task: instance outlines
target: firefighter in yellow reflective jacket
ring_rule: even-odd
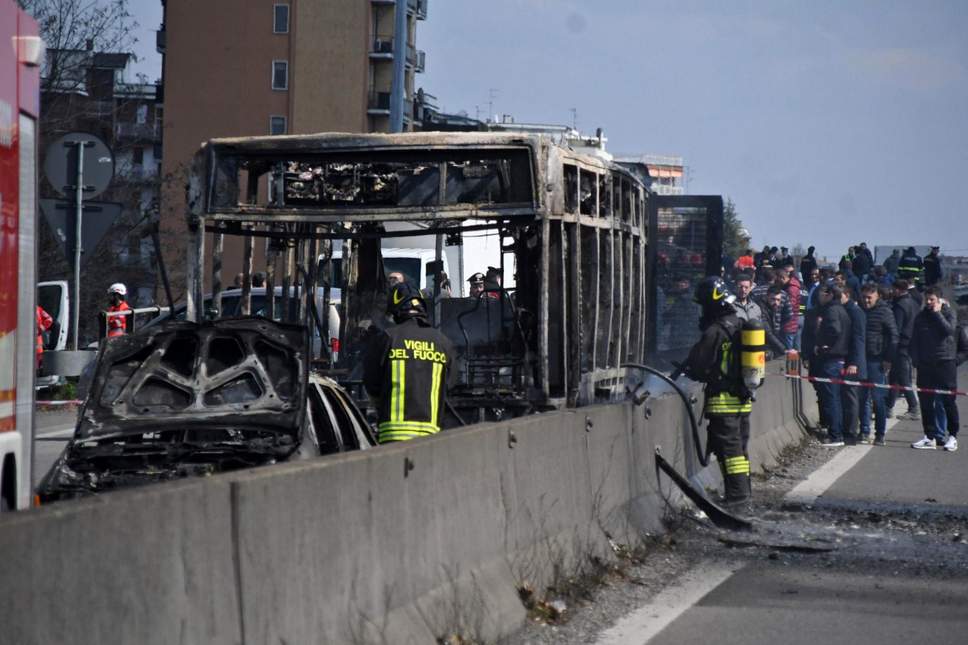
[[[749,416],[752,409],[752,396],[744,381],[739,358],[742,323],[736,315],[733,305],[734,297],[720,278],[711,275],[700,282],[696,289],[695,300],[702,308],[702,316],[700,320],[701,338],[692,348],[682,370],[689,378],[706,383],[704,413],[708,421],[707,429],[709,450],[717,456],[724,478],[726,507],[733,512],[748,512],[751,498],[750,465],[747,450],[750,429]]]
[[[421,293],[406,282],[393,285],[388,298],[388,312],[397,324],[376,337],[368,348],[364,366],[364,385],[378,411],[378,440],[380,444],[412,439],[440,432],[448,386],[457,375],[451,364],[455,353],[449,340],[428,322],[426,306]]]

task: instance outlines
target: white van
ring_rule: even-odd
[[[45,341],[44,349],[48,351],[61,351],[66,349],[70,322],[70,309],[68,281],[44,281],[37,284],[37,304],[52,317],[54,322]]]
[[[433,292],[435,276],[433,269],[436,254],[434,249],[389,247],[381,250],[386,275],[395,272],[402,273],[408,282],[416,286],[422,291]],[[340,249],[334,249],[331,260],[333,267],[332,285],[330,298],[332,303],[339,304],[341,300],[341,288],[335,285],[342,285],[343,279],[342,253]],[[450,277],[448,260],[445,254],[442,258],[443,270]],[[324,259],[321,254],[318,258],[320,276],[324,270]],[[451,278],[452,286],[455,281]]]

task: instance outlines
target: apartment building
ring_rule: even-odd
[[[406,0],[405,43],[397,43],[397,0],[162,0],[165,18],[157,37],[158,50],[163,54],[164,152],[161,227],[174,237],[184,229],[184,171],[201,142],[215,137],[308,133],[326,131],[363,132],[390,132],[393,107],[402,112],[402,130],[413,130],[415,105],[424,93],[415,91],[415,76],[424,70],[425,54],[416,48],[417,23],[427,17],[427,0]],[[394,107],[393,81],[395,64],[402,67],[403,91],[398,93],[399,101]],[[234,262],[242,251],[226,245],[226,262]]]

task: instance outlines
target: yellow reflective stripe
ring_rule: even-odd
[[[422,422],[385,422],[378,425],[378,439],[379,443],[408,440],[425,436],[429,436],[439,432],[439,428],[428,423]]]
[[[732,342],[727,340],[723,342],[721,347],[722,355],[720,367],[721,373],[725,376],[729,374],[729,365],[731,357]]]
[[[744,456],[739,456],[737,457],[730,457],[725,459],[724,462],[726,473],[730,475],[741,474],[750,474],[750,464],[748,459]]]
[[[709,414],[734,414],[749,413],[753,410],[751,404],[746,404],[742,405],[731,405],[711,406],[707,406],[706,411]]]
[[[435,426],[438,426],[439,401],[441,376],[443,367],[442,363],[434,363],[433,365],[431,390],[430,394],[431,398],[431,408],[430,423]]]
[[[744,413],[752,411],[752,402],[748,400],[744,401],[726,392],[723,392],[708,399],[705,409],[707,413],[722,414]]]
[[[391,378],[392,382],[390,410],[390,420],[398,422],[404,420],[405,410],[405,388],[406,362],[403,360],[393,360],[391,363]]]
[[[390,391],[389,418],[392,420],[397,420],[397,413],[398,383],[398,361],[391,359],[390,364],[391,375],[390,382]]]
[[[426,432],[439,432],[439,426],[427,422],[417,421],[406,421],[400,422],[387,421],[378,424],[378,430],[413,429]]]

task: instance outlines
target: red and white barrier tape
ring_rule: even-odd
[[[81,404],[84,402],[81,400],[35,400],[35,405],[49,405],[51,406]]]
[[[964,396],[968,396],[968,392],[956,390],[950,390],[883,384],[861,381],[857,381],[835,378],[807,376],[803,375],[786,373],[784,376],[789,379],[797,379],[817,383],[825,383],[850,386],[884,389],[898,391],[905,391],[920,392],[932,394]]]

